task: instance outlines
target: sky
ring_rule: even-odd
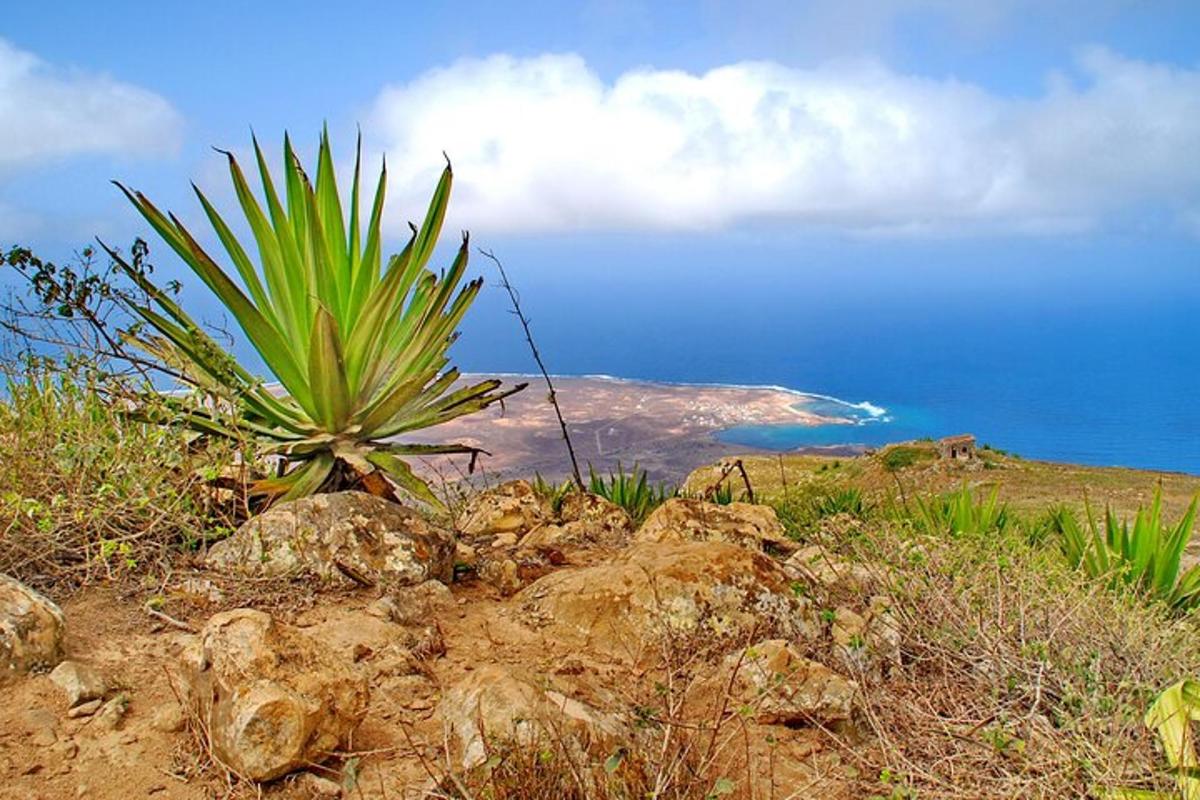
[[[207,242],[192,180],[231,212],[233,199],[218,146],[248,156],[252,129],[275,155],[286,129],[310,157],[322,124],[327,124],[346,178],[359,130],[369,174],[385,153],[390,174],[386,228],[395,245],[423,211],[447,153],[457,180],[448,222],[508,259],[525,285],[552,298],[618,281],[627,286],[721,280],[744,270],[768,284],[778,270],[836,298],[870,288],[874,299],[987,292],[1033,304],[1048,292],[1115,305],[1138,296],[1197,297],[1200,233],[1200,6],[1194,2],[875,0],[644,2],[637,0],[511,3],[262,3],[146,4],[117,0],[107,3],[18,4],[4,10],[0,36],[0,247],[20,242],[59,259],[97,237],[119,245],[147,231],[109,180],[120,179],[178,214]]]

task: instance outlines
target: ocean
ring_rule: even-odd
[[[879,244],[837,241],[751,245],[723,263],[721,247],[707,249],[689,240],[650,246],[603,238],[587,244],[499,247],[533,323],[534,334],[552,372],[678,382],[772,385],[818,395],[817,408],[856,419],[854,426],[745,426],[720,433],[724,441],[778,450],[845,444],[873,445],[928,436],[974,433],[980,442],[1029,458],[1200,473],[1200,295],[1195,243],[1148,248],[1142,241],[1103,241],[1086,245],[1004,240],[982,248],[978,244],[890,245],[886,263],[876,263]],[[490,285],[472,311],[454,354],[470,371],[531,372],[534,367],[502,292]],[[810,255],[809,263],[792,267],[798,251]]]

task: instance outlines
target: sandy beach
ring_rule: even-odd
[[[806,395],[778,388],[672,384],[590,376],[554,378],[555,387],[582,469],[590,462],[599,470],[636,462],[657,479],[679,480],[696,467],[733,453],[753,452],[752,448],[718,442],[713,433],[740,424],[817,424],[831,420],[805,410]],[[459,441],[491,451],[492,456],[481,458],[477,468],[496,477],[527,476],[537,472],[549,478],[565,477],[570,469],[558,425],[540,376],[500,376],[506,383],[529,382],[529,387],[499,406],[427,431],[423,441]],[[465,462],[429,461],[424,469],[445,471],[452,478]],[[479,380],[487,376],[471,375],[468,380]]]

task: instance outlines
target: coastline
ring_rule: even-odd
[[[853,404],[784,387],[687,383],[635,379],[603,375],[552,375],[559,403],[567,422],[582,470],[591,465],[599,472],[637,463],[656,480],[680,480],[697,467],[734,454],[772,452],[768,449],[721,441],[718,433],[741,426],[814,426],[856,423],[854,416],[834,416],[830,410],[858,408]],[[529,388],[507,400],[504,405],[439,426],[437,440],[458,441],[492,452],[478,464],[489,475],[513,476],[539,473],[550,480],[565,477],[570,471],[558,426],[540,374],[500,373],[464,373],[463,383],[491,377],[529,381]],[[446,462],[426,462],[425,469],[436,473]],[[465,461],[458,461],[452,469],[465,469]]]

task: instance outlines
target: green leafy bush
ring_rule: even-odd
[[[1064,554],[1072,567],[1083,571],[1093,578],[1106,580],[1113,586],[1128,586],[1139,592],[1161,600],[1176,610],[1190,610],[1200,606],[1200,564],[1180,574],[1182,556],[1191,539],[1200,496],[1195,497],[1180,520],[1173,527],[1163,522],[1161,488],[1158,488],[1148,511],[1139,508],[1132,523],[1118,519],[1110,507],[1106,510],[1103,528],[1098,522],[1090,506],[1086,504],[1086,525],[1081,525],[1076,515],[1061,509],[1054,518]]]
[[[436,506],[440,502],[404,461],[407,456],[480,452],[462,444],[419,444],[396,441],[400,437],[480,410],[508,395],[494,379],[455,389],[459,371],[446,368],[456,328],[483,284],[479,278],[458,289],[467,268],[469,248],[465,233],[452,265],[440,275],[426,268],[441,232],[453,178],[447,163],[424,219],[400,254],[383,259],[381,228],[387,169],[382,170],[363,233],[359,185],[360,163],[356,158],[348,217],[343,213],[328,137],[322,134],[314,186],[284,136],[284,195],[278,193],[257,140],[253,145],[267,209],[258,202],[233,154],[227,154],[231,182],[260,256],[257,264],[201,190],[195,192],[242,285],[222,269],[175,216],[165,214],[141,193],[119,186],[147,221],[222,302],[285,392],[279,395],[241,365],[145,274],[110,249],[108,253],[147,297],[131,309],[162,337],[149,346],[155,356],[177,366],[195,386],[221,392],[233,408],[223,419],[206,408],[166,399],[169,414],[153,418],[186,424],[202,434],[233,439],[254,437],[266,452],[282,456],[292,468],[279,477],[258,482],[253,491],[269,498],[288,498],[355,485],[386,495],[392,491],[384,475],[403,491]]]
[[[920,462],[933,460],[936,456],[936,452],[930,447],[920,447],[904,445],[896,445],[886,449],[882,454],[881,460],[884,467],[891,471],[897,471],[914,465]]]
[[[123,399],[108,394],[101,375],[86,361],[74,359],[61,363],[32,358],[5,368],[5,396],[0,409],[0,570],[37,586],[80,585],[91,580],[155,568],[180,548],[193,547],[233,529],[244,511],[235,491],[212,489],[210,479],[238,471],[234,450],[224,446],[198,447],[194,435],[182,429],[146,424],[124,414]]]

